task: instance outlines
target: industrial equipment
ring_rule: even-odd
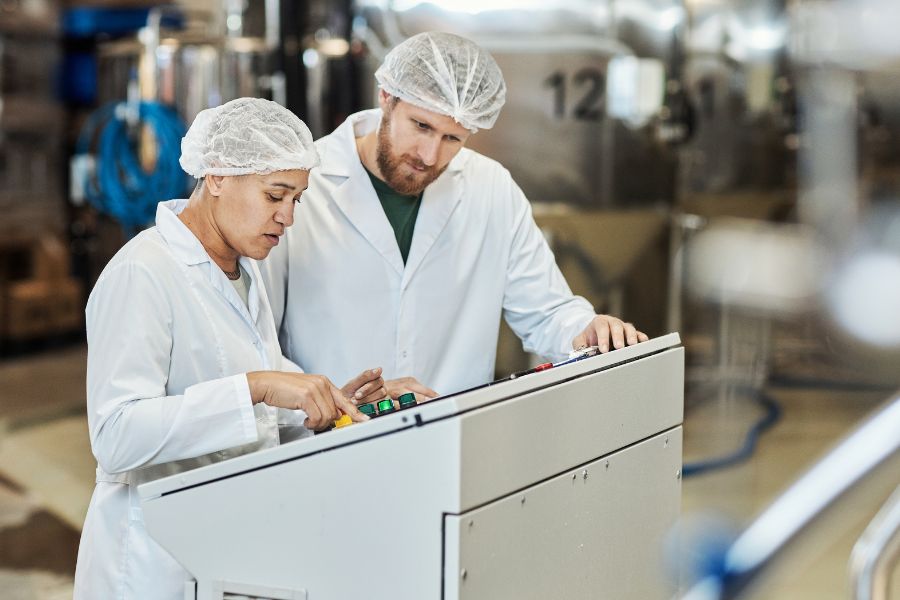
[[[663,538],[679,514],[682,430],[683,350],[675,333],[640,344],[477,388],[277,447],[144,484],[138,488],[146,530],[195,577],[184,597],[206,600],[228,598],[345,600],[349,598],[435,599],[478,598],[586,599],[600,596],[628,600],[668,599],[677,591],[664,575],[661,559]]]

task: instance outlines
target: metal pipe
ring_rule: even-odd
[[[899,485],[868,526],[853,548],[850,561],[850,580],[851,596],[853,600],[888,600],[891,574],[900,556],[900,487]]]
[[[804,151],[801,163],[802,188],[799,199],[798,211],[802,221],[815,227],[833,254],[839,254],[857,229],[859,209],[857,171],[856,121],[858,112],[856,78],[853,73],[830,68],[817,68],[806,75],[803,95],[807,112]]]
[[[670,227],[669,264],[670,270],[667,309],[666,331],[681,331],[683,324],[683,305],[685,289],[685,247],[692,236],[704,228],[707,224],[707,218],[698,215],[682,213],[677,213],[671,216]]]
[[[264,37],[267,48],[271,51],[275,51],[278,47],[280,38],[281,26],[281,11],[280,0],[265,0],[264,10],[265,18],[265,24]]]

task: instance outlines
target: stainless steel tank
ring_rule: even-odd
[[[869,179],[868,184],[873,193],[873,201],[885,195],[896,201],[900,184],[900,104],[900,69],[860,73],[859,78],[859,103],[861,132],[860,139],[860,168]]]
[[[137,93],[141,99],[159,101],[175,107],[186,123],[190,123],[199,111],[241,96],[254,96],[278,99],[279,91],[278,81],[274,74],[273,42],[265,37],[243,35],[246,29],[234,15],[226,15],[225,21],[228,34],[221,32],[208,15],[178,11],[177,21],[181,27],[166,27],[164,11],[152,10],[146,27],[133,37],[101,44],[98,49],[98,67],[99,97],[102,102],[127,99],[130,85],[137,85]]]
[[[785,0],[725,1],[686,0],[690,22],[687,37],[683,81],[691,106],[692,135],[681,154],[680,196],[687,198],[696,195],[775,191],[791,187],[794,179],[797,119],[795,93],[796,81],[788,56],[789,25]],[[745,197],[744,205],[753,202]]]
[[[679,42],[686,21],[682,0],[532,1],[484,0],[474,1],[442,0],[426,2],[359,0],[354,35],[366,50],[359,73],[362,96],[371,106],[375,99],[373,75],[385,52],[405,38],[426,30],[450,31],[474,40],[492,53],[504,73],[508,88],[507,102],[495,127],[471,138],[470,146],[504,163],[532,201],[564,204],[585,208],[644,205],[672,201],[676,167],[676,151],[659,136],[659,119],[636,129],[608,116],[605,107],[608,65],[613,58],[623,56],[657,59],[663,63],[666,78],[678,78]]]

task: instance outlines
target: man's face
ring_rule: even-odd
[[[471,132],[452,118],[394,99],[382,91],[379,96],[383,115],[378,135],[376,160],[382,175],[389,186],[399,193],[410,195],[418,195],[431,183],[439,177],[466,142]]]
[[[250,175],[235,177],[217,177],[212,183],[210,191],[216,196],[215,210],[215,222],[225,243],[240,255],[260,260],[266,257],[274,246],[278,244],[287,227],[293,225],[295,204],[308,184],[309,172],[305,170],[276,171],[267,175]]]

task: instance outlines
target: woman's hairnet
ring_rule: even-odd
[[[276,171],[300,169],[309,170],[319,165],[319,158],[309,129],[296,115],[277,103],[259,98],[239,98],[217,107],[204,110],[197,115],[182,141],[180,164],[187,173],[198,179],[208,175],[233,176],[251,174],[266,174]]]
[[[450,116],[461,125],[473,132],[493,126],[505,101],[506,87],[500,68],[490,54],[471,41],[452,34],[440,32],[424,32],[409,38],[391,50],[375,74],[380,87],[388,93],[412,104],[431,111]]]

